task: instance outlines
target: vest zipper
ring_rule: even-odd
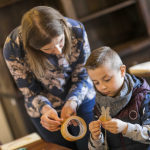
[[[120,137],[123,150],[127,150],[126,149],[124,141],[122,134],[123,133],[119,133],[119,135]]]

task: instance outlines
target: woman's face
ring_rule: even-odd
[[[65,36],[66,35],[62,34],[59,36],[54,38],[51,43],[48,44],[42,47],[43,48],[39,49],[45,53],[50,54],[61,54],[62,52],[63,47],[64,47],[65,40]]]

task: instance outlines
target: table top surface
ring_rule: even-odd
[[[71,149],[58,145],[53,143],[49,143],[43,140],[38,140],[40,141],[37,141],[28,145],[24,146],[25,148],[26,146],[27,150],[71,150]]]

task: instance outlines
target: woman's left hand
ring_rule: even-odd
[[[102,122],[102,127],[112,133],[115,134],[119,133],[126,134],[127,128],[128,128],[128,124],[127,123],[122,121],[118,119],[111,119],[110,121]]]
[[[73,100],[68,100],[63,107],[61,113],[61,118],[66,119],[71,116],[76,116],[76,114],[77,102]],[[71,120],[71,123],[70,121],[69,125],[74,124],[72,125],[77,126],[77,123],[73,120]]]

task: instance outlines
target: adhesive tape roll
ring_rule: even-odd
[[[80,139],[83,138],[86,133],[87,129],[87,127],[85,121],[81,118],[77,116],[72,116],[68,118],[67,118],[61,126],[61,133],[64,138],[69,141],[75,141]],[[69,133],[68,130],[67,124],[72,120],[74,120],[78,123],[80,130],[79,135],[78,136],[74,136]]]

